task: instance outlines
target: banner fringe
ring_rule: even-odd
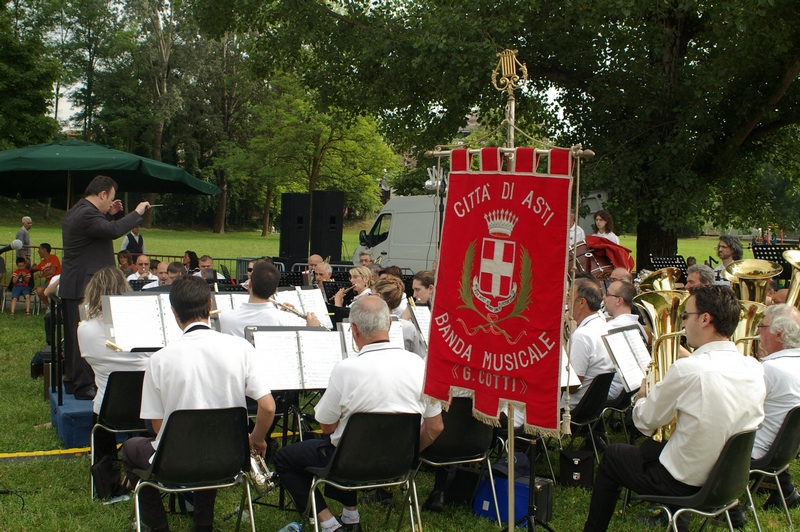
[[[486,424],[497,428],[501,427],[501,425],[498,418],[487,415],[473,408],[472,413],[473,417],[478,420]]]
[[[524,426],[524,432],[529,435],[536,437],[545,438],[559,438],[559,429],[547,429],[533,425],[525,424]]]

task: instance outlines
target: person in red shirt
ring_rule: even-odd
[[[36,293],[46,308],[49,308],[49,298],[45,297],[44,290],[49,284],[52,278],[56,275],[60,275],[61,271],[61,263],[57,256],[51,254],[52,249],[50,243],[41,243],[38,249],[38,254],[42,260],[31,268],[31,272],[37,272],[36,277],[44,277],[45,281],[43,285],[35,287]]]
[[[10,310],[10,315],[14,316],[17,300],[24,295],[26,303],[26,315],[30,317],[30,290],[29,283],[31,276],[30,272],[27,268],[27,260],[23,257],[18,257],[16,261],[17,269],[12,273],[11,282],[13,284],[11,305]]]

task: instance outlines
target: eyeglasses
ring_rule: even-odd
[[[247,268],[247,272],[252,272],[254,269],[255,268]]]
[[[682,321],[686,321],[690,315],[697,315],[704,314],[704,312],[685,312],[680,315]]]
[[[623,297],[620,295],[610,293],[606,293],[606,296],[615,297]]]
[[[769,329],[771,326],[771,324],[763,325],[765,324],[759,324],[761,325],[757,325],[757,329],[760,329],[758,330],[765,328]]]

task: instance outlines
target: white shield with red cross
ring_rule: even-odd
[[[512,284],[514,271],[516,251],[516,242],[492,238],[483,238],[478,284],[479,290],[484,296],[494,299],[503,299],[512,294]]]

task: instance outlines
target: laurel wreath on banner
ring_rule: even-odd
[[[469,245],[465,255],[460,284],[460,298],[463,304],[458,307],[472,310],[484,319],[486,323],[472,328],[470,336],[487,329],[494,334],[501,334],[511,343],[516,343],[525,332],[524,331],[513,341],[508,333],[497,325],[503,321],[517,317],[530,321],[527,317],[521,314],[527,309],[531,301],[532,272],[530,256],[527,249],[523,248],[522,261],[521,286],[519,296],[510,314],[497,320],[496,314],[491,313],[485,314],[476,308],[471,288],[471,267],[474,259],[476,242],[472,241]]]

